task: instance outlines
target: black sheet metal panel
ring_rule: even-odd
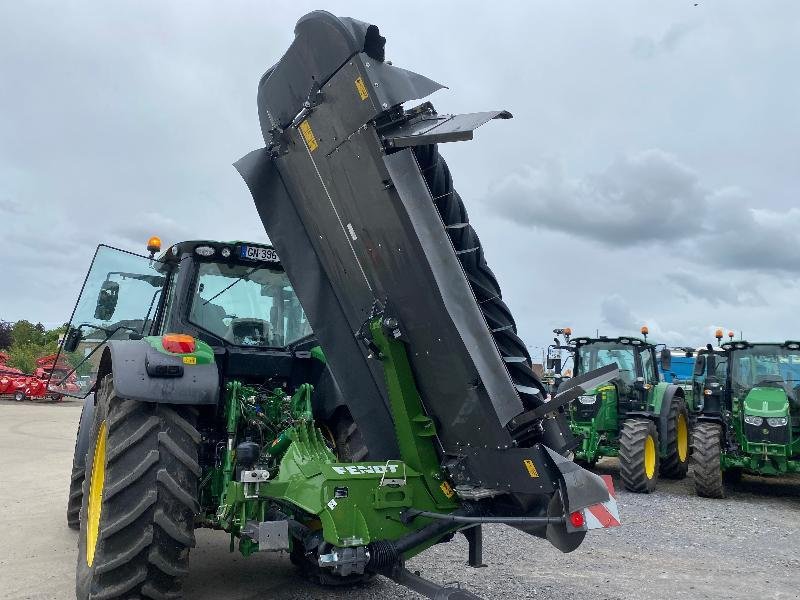
[[[399,452],[384,387],[378,384],[383,375],[374,361],[366,361],[363,349],[354,336],[346,313],[319,258],[324,241],[315,236],[313,240],[307,227],[300,219],[294,203],[287,193],[267,150],[261,149],[250,153],[234,165],[245,180],[255,200],[259,215],[299,298],[316,335],[321,342],[334,377],[344,378],[348,407],[354,420],[360,427],[372,460],[388,460],[397,457]]]
[[[507,119],[513,116],[507,111],[491,111],[456,115],[428,115],[400,126],[390,135],[385,135],[384,138],[389,146],[398,147],[405,147],[457,141],[467,141],[473,139],[473,131],[492,119]]]

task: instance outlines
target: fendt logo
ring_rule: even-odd
[[[345,467],[337,466],[333,466],[332,468],[337,474],[344,475],[349,474],[354,475],[395,473],[398,471],[399,465],[393,464],[388,465],[353,465]]]

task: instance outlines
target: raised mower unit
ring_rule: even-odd
[[[275,248],[241,242],[186,242],[172,246],[158,260],[100,247],[71,321],[64,349],[95,357],[96,400],[86,402],[76,445],[76,468],[83,464],[77,585],[77,598],[179,597],[196,526],[222,529],[236,538],[241,554],[284,550],[307,575],[324,584],[353,583],[380,573],[431,598],[476,598],[464,589],[442,587],[404,569],[405,560],[461,531],[469,541],[471,565],[481,564],[482,523],[505,523],[545,539],[564,552],[578,548],[588,530],[620,524],[610,484],[565,458],[574,445],[563,411],[576,397],[617,376],[613,365],[573,378],[548,403],[498,287],[435,143],[472,138],[472,129],[506,112],[440,116],[429,103],[406,111],[402,103],[432,94],[440,85],[384,61],[384,40],[373,25],[316,11],[298,21],[295,42],[259,84],[258,105],[266,146],[237,162]],[[136,303],[138,315],[125,314]]]
[[[581,441],[575,452],[575,459],[591,465],[602,457],[619,456],[621,479],[629,491],[649,493],[655,489],[659,475],[679,479],[686,476],[689,463],[690,414],[692,410],[692,396],[679,386],[661,381],[657,369],[657,346],[646,341],[647,329],[642,328],[643,338],[631,337],[571,338],[567,333],[565,346],[557,340],[550,353],[568,350],[574,359],[574,372],[578,375],[604,365],[615,364],[620,368],[618,377],[593,389],[573,403],[569,411],[571,431]],[[664,348],[659,355],[663,370],[669,370],[670,351]]]
[[[731,485],[745,473],[766,476],[776,476],[800,472],[800,342],[788,341],[781,343],[754,343],[733,340],[716,349],[709,345],[697,355],[692,385],[699,402],[699,415],[693,438],[693,469],[697,495],[714,498],[725,498]]]

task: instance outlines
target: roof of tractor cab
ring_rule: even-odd
[[[597,343],[616,343],[626,345],[641,346],[645,346],[649,347],[656,345],[637,336],[623,336],[611,337],[607,336],[591,337],[579,336],[581,337],[575,337],[570,343],[577,347]]]
[[[266,249],[275,252],[271,244],[265,243],[243,241],[187,240],[171,244],[157,259],[162,262],[175,262],[183,255],[187,253],[194,253],[200,258],[218,260],[222,259],[237,261],[241,259],[241,249],[245,247]],[[280,264],[276,253],[273,258],[265,262]],[[249,259],[248,262],[257,261],[259,259]],[[197,249],[208,249],[202,253]]]
[[[777,346],[791,350],[800,350],[800,341],[794,340],[787,340],[783,342],[749,342],[745,340],[738,340],[736,341],[723,343],[721,349],[724,351],[730,351],[742,349],[746,349],[758,346]]]

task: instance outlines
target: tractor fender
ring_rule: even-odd
[[[674,397],[684,398],[684,392],[682,387],[676,385],[662,382],[657,385],[654,390],[654,410],[658,415],[659,444],[663,453],[667,452],[667,441],[666,436],[661,433],[666,432],[668,427],[668,420],[671,403]]]
[[[95,404],[95,396],[92,392],[85,399],[79,422],[76,443],[74,451],[73,464],[77,467],[84,467],[86,456],[91,440],[91,431],[94,418]]]
[[[188,365],[183,363],[180,355],[166,355],[155,350],[144,340],[115,340],[109,342],[101,359],[97,382],[97,386],[106,374],[113,373],[115,392],[120,396],[127,399],[145,402],[191,405],[216,405],[219,398],[220,378],[216,363]],[[161,364],[173,364],[181,367],[182,376],[161,377],[149,375],[147,367],[148,362],[157,361]]]

